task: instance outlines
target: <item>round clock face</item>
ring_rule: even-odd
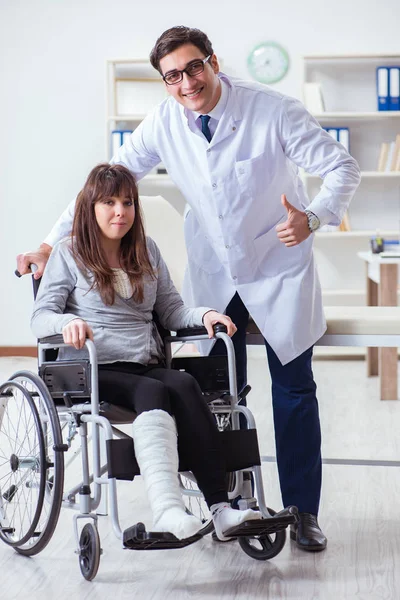
[[[265,42],[255,47],[249,56],[247,61],[249,72],[254,79],[262,83],[271,84],[279,81],[284,77],[288,70],[289,66],[289,57],[286,51],[278,44],[274,42]]]

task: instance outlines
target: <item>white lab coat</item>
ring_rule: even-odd
[[[125,165],[140,179],[159,162],[163,162],[171,178],[182,192],[191,208],[184,222],[189,262],[184,289],[184,299],[192,305],[209,305],[223,312],[234,293],[238,292],[260,330],[283,364],[288,363],[316,342],[326,329],[319,282],[312,251],[313,235],[296,247],[287,248],[277,238],[275,226],[286,219],[286,212],[281,203],[281,194],[285,194],[291,204],[302,210],[307,207],[319,217],[322,224],[339,224],[359,183],[359,169],[355,160],[321,128],[300,102],[259,84],[231,79],[220,73],[229,90],[227,105],[209,144],[194,122],[193,114],[170,97],[158,106],[140,125],[111,161]],[[323,177],[324,182],[320,192],[310,204],[299,176],[297,166]],[[47,241],[52,245],[51,235]]]

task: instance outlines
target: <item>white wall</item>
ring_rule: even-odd
[[[106,58],[147,57],[157,36],[170,26],[181,24],[198,27],[207,33],[229,72],[246,77],[246,56],[259,41],[272,39],[279,42],[288,50],[291,60],[290,72],[276,88],[299,98],[302,73],[301,55],[317,53],[398,53],[399,43],[400,4],[398,0],[339,0],[327,2],[312,0],[282,2],[266,0],[203,0],[199,3],[178,0],[147,2],[126,0],[0,0],[0,67],[1,78],[0,111],[1,127],[0,162],[0,239],[2,259],[0,314],[0,346],[33,344],[34,340],[28,328],[32,301],[29,277],[19,281],[13,274],[16,253],[34,248],[39,244],[63,209],[79,190],[93,165],[105,159],[105,64]]]

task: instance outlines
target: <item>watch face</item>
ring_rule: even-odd
[[[265,42],[255,47],[249,56],[247,61],[248,65],[248,70],[253,78],[262,83],[272,84],[279,81],[284,77],[288,70],[289,66],[289,57],[286,51],[278,44],[274,42]]]
[[[320,222],[319,218],[316,215],[308,213],[307,214],[309,229],[312,231],[316,231],[314,230],[318,229]]]

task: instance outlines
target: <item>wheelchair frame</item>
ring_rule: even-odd
[[[41,551],[50,540],[55,529],[62,504],[79,511],[73,518],[73,527],[82,575],[88,580],[93,579],[97,572],[102,551],[97,526],[98,517],[96,513],[102,500],[102,486],[107,485],[112,527],[117,538],[123,541],[123,546],[144,549],[182,547],[196,541],[213,529],[211,521],[206,524],[201,534],[180,542],[170,534],[158,534],[147,532],[141,523],[123,532],[119,522],[116,478],[109,470],[109,461],[102,466],[101,456],[105,453],[101,438],[110,446],[115,441],[114,434],[121,440],[130,440],[129,436],[112,425],[109,419],[101,415],[98,388],[98,369],[96,349],[92,341],[86,340],[90,369],[90,402],[73,403],[68,393],[64,393],[64,406],[55,406],[54,400],[43,380],[33,373],[25,371],[17,372],[6,382],[0,386],[0,437],[3,416],[14,390],[22,395],[22,406],[29,404],[35,424],[39,418],[38,438],[44,437],[38,446],[45,448],[45,458],[18,456],[16,451],[10,457],[11,470],[15,473],[21,471],[22,487],[34,472],[41,472],[40,484],[30,483],[31,488],[38,484],[38,506],[41,501],[39,517],[35,514],[26,532],[15,541],[15,529],[7,518],[7,508],[18,495],[18,487],[14,483],[8,490],[0,489],[0,538],[21,554],[33,555]],[[257,463],[235,471],[234,483],[229,492],[230,499],[240,496],[239,509],[256,507],[249,478],[244,480],[243,472],[253,472],[258,506],[264,518],[260,529],[260,521],[253,521],[254,526],[235,533],[242,548],[249,556],[261,560],[266,560],[278,554],[285,544],[287,526],[296,521],[296,508],[291,506],[277,514],[266,507],[259,455]],[[221,401],[211,402],[211,412],[230,423],[233,432],[239,430],[239,415],[243,414],[249,429],[256,431],[254,416],[248,408],[239,404],[236,380],[235,357],[232,341],[225,332],[216,332],[215,337],[222,339],[226,345],[229,382],[229,393]],[[82,481],[63,494],[64,474],[64,455],[79,430],[80,451],[76,452],[67,466],[81,453]],[[200,334],[185,335],[180,332],[164,340],[167,366],[171,367],[173,342],[190,342],[207,339],[202,327]],[[38,369],[46,362],[46,351],[66,346],[61,335],[38,340]],[[92,424],[92,474],[89,467],[89,446],[88,423]],[[202,498],[201,491],[183,487],[182,492],[189,497]],[[61,425],[69,427],[68,444],[62,438]],[[79,536],[78,523],[79,519],[88,519]],[[46,503],[50,505],[49,513],[43,514]],[[59,367],[63,361],[55,361]],[[128,545],[133,538],[135,544]]]

